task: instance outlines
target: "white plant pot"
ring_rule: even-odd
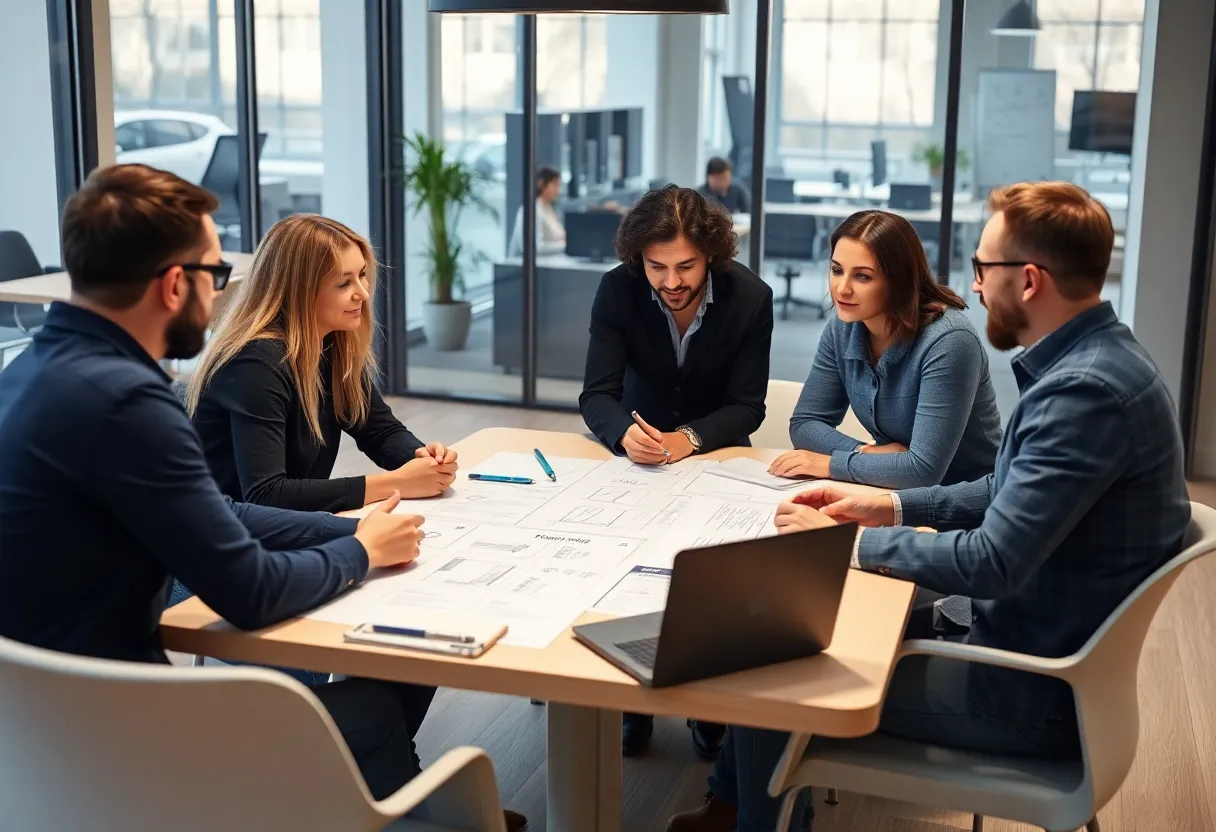
[[[466,301],[456,301],[451,303],[443,303],[425,302],[422,309],[424,334],[429,345],[437,351],[453,351],[462,350],[466,345],[471,323],[471,304]]]

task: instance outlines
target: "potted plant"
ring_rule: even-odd
[[[487,177],[462,160],[447,156],[442,141],[433,141],[420,132],[405,139],[407,163],[402,177],[416,216],[424,211],[428,222],[428,242],[423,255],[426,260],[430,287],[430,301],[423,303],[423,330],[427,341],[435,350],[448,351],[464,349],[471,322],[471,303],[457,297],[464,293],[464,268],[484,261],[482,252],[466,249],[456,232],[461,213],[467,206],[474,206],[488,213],[497,221],[499,215],[480,194]]]
[[[912,154],[912,161],[923,162],[929,169],[931,181],[936,189],[940,191],[945,158],[943,149],[940,145],[929,143],[922,143],[915,147]],[[960,149],[956,154],[956,169],[963,172],[969,168],[969,159],[965,151]]]

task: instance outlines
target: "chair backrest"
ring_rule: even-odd
[[[246,828],[253,819],[275,819],[269,826],[285,829],[376,829],[377,816],[363,780],[328,714],[307,689],[281,673],[259,668],[195,668],[156,666],[78,657],[40,649],[0,638],[0,800],[7,826],[16,829],[71,829],[75,828],[208,830]]]
[[[21,232],[13,230],[0,230],[0,282],[4,282],[44,274],[43,266],[27,240]],[[0,302],[0,327],[9,328],[16,328],[27,331],[32,330],[42,325],[45,319],[45,312],[42,306],[38,304]]]
[[[783,449],[791,449],[790,422],[803,385],[797,382],[769,379],[765,402],[766,412],[764,422],[750,437],[753,446],[762,448]],[[857,439],[861,442],[871,442],[872,438],[849,408],[838,430],[843,433]]]
[[[812,215],[776,213],[767,213],[764,220],[764,254],[768,257],[793,260],[815,261],[817,252],[816,244],[817,226],[817,218]]]
[[[43,268],[34,251],[22,233],[14,230],[0,230],[0,283],[43,274]]]
[[[234,223],[240,220],[239,206],[240,158],[239,136],[232,134],[217,136],[211,158],[200,182],[200,186],[214,194],[221,203],[214,214],[217,223]],[[267,133],[258,133],[257,155],[259,160],[267,137]]]
[[[1096,806],[1100,807],[1110,800],[1126,778],[1136,753],[1139,723],[1137,677],[1141,651],[1150,625],[1168,591],[1189,563],[1216,550],[1216,509],[1192,503],[1192,519],[1182,552],[1151,574],[1114,610],[1073,658],[1073,665],[1062,675],[1073,686],[1086,764],[1086,773]]]

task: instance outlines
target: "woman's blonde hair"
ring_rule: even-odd
[[[319,371],[323,338],[316,321],[316,298],[327,280],[341,272],[341,256],[350,245],[358,247],[365,261],[369,298],[358,330],[334,332],[331,350],[334,409],[338,420],[345,425],[357,425],[366,419],[377,367],[372,346],[376,268],[375,253],[367,240],[339,222],[314,214],[294,214],[274,224],[257,248],[250,269],[236,285],[235,293],[214,321],[212,335],[187,388],[187,410],[193,417],[203,392],[218,372],[251,341],[268,338],[281,340],[286,346],[285,361],[290,368],[311,432],[322,443],[319,412],[323,386]]]

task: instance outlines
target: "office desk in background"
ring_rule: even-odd
[[[34,276],[0,283],[0,301],[23,303],[47,304],[57,301],[67,301],[71,293],[70,281],[67,272],[56,272],[50,274]],[[247,271],[253,259],[253,255],[239,252],[223,252],[222,258],[234,265],[229,287],[239,281]],[[225,297],[225,291],[217,301]]]
[[[225,623],[196,597],[168,609],[160,622],[164,644],[170,650],[231,660],[535,698],[548,702],[548,828],[554,832],[617,832],[621,827],[621,712],[628,711],[839,737],[863,736],[875,730],[911,604],[914,585],[853,569],[848,576],[832,643],[824,653],[810,658],[665,689],[650,690],[573,640],[569,629],[543,650],[499,644],[474,660],[343,642],[344,625],[298,618],[256,633],[242,632]],[[538,447],[551,457],[610,458],[607,449],[583,435],[499,428],[480,431],[454,445],[466,470],[500,450],[527,453]],[[733,447],[705,455],[711,460],[742,456],[769,460],[779,452]],[[426,501],[409,501],[418,513],[426,515]],[[844,483],[845,488],[868,491],[878,490]],[[587,614],[580,621],[603,619],[603,615]]]

